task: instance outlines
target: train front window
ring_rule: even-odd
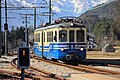
[[[70,42],[74,42],[74,30],[70,30],[69,33],[69,40]]]
[[[76,36],[77,40],[76,38],[77,42],[84,42],[84,30],[77,30],[76,34],[77,38]]]
[[[59,33],[59,41],[62,42],[66,42],[67,40],[67,30],[60,30]]]

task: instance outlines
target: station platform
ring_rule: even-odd
[[[82,74],[71,74],[71,77],[68,79],[73,80],[120,80],[119,78],[108,76],[110,75],[104,75],[92,73],[84,73]]]

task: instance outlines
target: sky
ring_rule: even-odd
[[[60,17],[67,16],[75,16],[75,17],[79,16],[86,11],[92,9],[96,6],[100,4],[106,3],[104,4],[106,4],[114,0],[51,0],[52,2],[52,10],[54,14],[52,17],[52,20],[54,20]],[[10,30],[12,26],[25,26],[25,15],[23,14],[34,14],[34,12],[33,8],[25,9],[24,8],[22,9],[18,8],[14,9],[15,10],[9,8],[7,12],[8,16],[8,25]],[[7,6],[10,7],[30,7],[37,6],[35,7],[45,6],[45,7],[49,6],[48,3],[49,5],[49,0],[7,0]],[[41,16],[37,15],[37,28],[43,21],[44,23],[48,22],[48,16]],[[33,22],[34,18],[33,15],[29,15],[28,18],[28,27],[31,26],[33,26],[34,22],[34,20]],[[48,12],[49,10],[49,8],[37,8],[37,14],[42,14],[44,12]],[[5,12],[4,8],[2,8],[2,26],[4,25],[5,21],[5,15],[4,11]],[[4,7],[5,3],[4,5],[5,1],[4,3],[5,0],[2,0],[2,7]],[[23,15],[20,15],[21,14]]]

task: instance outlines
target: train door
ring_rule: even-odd
[[[42,50],[42,55],[41,55],[43,59],[44,57],[44,31],[42,29],[41,38],[41,42],[42,46],[41,44]]]

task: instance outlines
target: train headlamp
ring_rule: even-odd
[[[81,51],[85,50],[83,49],[85,48],[80,48]]]
[[[70,23],[71,26],[73,26],[73,23]]]
[[[64,48],[61,48],[61,51],[64,51]]]

